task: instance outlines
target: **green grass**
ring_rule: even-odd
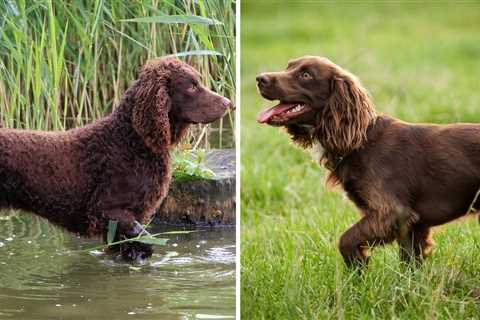
[[[359,219],[356,209],[342,194],[341,190],[329,190],[324,187],[325,170],[313,163],[308,153],[292,145],[287,135],[280,129],[259,125],[255,121],[256,112],[273,103],[261,99],[255,88],[255,76],[258,72],[283,69],[289,59],[307,54],[326,56],[358,75],[373,97],[378,111],[412,122],[480,122],[480,3],[401,4],[397,2],[378,5],[329,4],[311,1],[283,2],[243,0],[242,4],[241,121],[242,125],[241,150],[241,221],[242,225],[241,262],[241,312],[244,319],[395,319],[460,319],[480,317],[480,227],[476,219],[466,219],[438,228],[434,235],[437,246],[431,259],[416,271],[407,271],[399,262],[396,245],[374,249],[370,266],[364,276],[347,271],[337,250],[338,238],[347,228]]]
[[[111,1],[74,1],[52,0],[28,1],[0,0],[0,120],[5,127],[26,128],[49,130],[62,130],[83,125],[108,113],[120,100],[125,90],[136,77],[140,68],[148,59],[168,54],[179,54],[183,59],[196,66],[202,74],[204,82],[221,94],[235,100],[235,0],[202,1],[175,0],[129,1],[125,0]],[[232,114],[208,127],[198,125],[184,142],[185,147],[222,147],[235,145]]]

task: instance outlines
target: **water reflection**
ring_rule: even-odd
[[[189,234],[170,236],[169,244],[164,247],[156,247],[156,253],[146,264],[134,266],[116,261],[110,256],[84,250],[99,244],[98,241],[80,239],[63,232],[42,219],[26,214],[2,212],[0,218],[0,318],[15,319],[190,319],[233,319],[235,312],[235,230],[210,230]]]

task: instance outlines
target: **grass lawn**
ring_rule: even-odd
[[[438,228],[433,236],[437,244],[433,256],[420,268],[411,272],[400,265],[396,244],[374,250],[370,265],[364,276],[346,271],[337,248],[339,236],[360,217],[355,208],[342,194],[341,190],[327,190],[324,185],[325,170],[314,163],[308,153],[292,145],[287,135],[279,129],[257,124],[254,117],[262,108],[273,103],[262,99],[256,92],[255,75],[260,72],[283,69],[289,59],[307,54],[326,56],[358,75],[373,97],[378,111],[412,122],[480,122],[480,3],[442,4],[411,4],[358,5],[348,4],[336,5],[314,1],[299,1],[291,2],[242,0],[241,22],[242,28],[241,81],[241,189],[241,263],[241,314],[244,319],[376,319],[447,319],[480,318],[480,226],[477,219],[466,219]]]

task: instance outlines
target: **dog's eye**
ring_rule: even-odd
[[[309,73],[305,71],[306,72],[302,72],[301,77],[304,80],[308,80],[312,79],[312,76],[309,74],[311,73]]]

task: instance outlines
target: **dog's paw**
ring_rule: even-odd
[[[151,257],[153,253],[153,249],[152,245],[146,244],[139,242],[133,242],[135,241],[126,243],[120,245],[120,254],[123,260],[130,262],[136,262],[140,263],[147,259]]]

